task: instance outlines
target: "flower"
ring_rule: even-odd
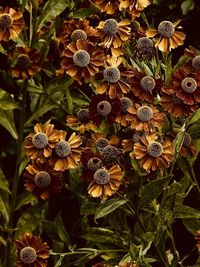
[[[147,6],[151,4],[151,1],[149,0],[119,0],[120,2],[119,9],[121,10],[126,9],[124,10],[128,10],[128,11],[132,16],[132,18],[137,17],[139,17],[141,13]]]
[[[200,231],[199,229],[196,233],[195,238],[196,242],[196,246],[199,252],[200,250]]]
[[[161,143],[157,141],[158,137],[158,135],[154,133],[151,134],[143,137],[139,139],[139,142],[134,144],[133,150],[130,154],[130,157],[135,158],[140,160],[140,165],[147,171],[151,170],[154,171],[157,169],[163,169],[169,166],[170,162],[174,161],[173,160],[174,149],[170,141],[166,139],[166,140]]]
[[[62,67],[68,75],[69,75],[75,79],[80,82],[82,77],[86,80],[90,80],[88,79],[93,76],[97,73],[99,72],[99,67],[103,65],[104,53],[102,49],[100,48],[96,48],[96,46],[91,43],[88,42],[88,40],[77,40],[76,42],[70,43],[70,44],[66,46],[66,48],[63,53],[63,59],[61,63]]]
[[[30,164],[26,167],[24,175],[25,179],[25,186],[27,190],[31,192],[38,198],[40,198],[44,200],[48,199],[51,194],[54,194],[60,192],[62,187],[61,185],[62,179],[62,173],[58,171],[55,171],[52,165],[50,165],[48,160],[42,162],[38,160],[33,160],[32,164]]]
[[[108,145],[118,145],[119,143],[119,138],[117,136],[113,135],[108,137],[104,133],[98,132],[96,133],[92,133],[90,138],[88,138],[87,143],[87,147],[93,149],[94,147],[99,151],[101,152],[103,148],[107,146]]]
[[[82,142],[80,138],[75,132],[71,134],[67,142],[65,139],[66,139],[67,132],[63,131],[61,131],[59,136],[59,140],[55,146],[54,150],[55,154],[55,157],[51,160],[54,164],[54,170],[59,171],[64,171],[68,169],[73,169],[79,166],[79,162],[81,157],[82,152],[82,148],[80,146]]]
[[[119,66],[122,64],[122,59],[121,57],[115,58],[117,57],[107,57],[105,65],[106,67],[103,72],[103,81],[98,84],[97,88],[97,92],[100,94],[108,93],[108,94],[111,99],[116,97],[121,97],[125,94],[129,92],[130,88],[129,84],[124,80],[125,78],[133,76],[133,72],[132,71],[124,70],[120,70]]]
[[[27,47],[16,47],[8,54],[8,58],[12,61],[11,73],[12,77],[25,80],[25,79],[29,79],[33,77],[35,74],[41,70],[42,66],[40,62],[40,58],[39,54],[36,49],[32,49]]]
[[[147,37],[142,37],[137,40],[137,43],[135,47],[135,51],[134,55],[142,61],[142,60],[147,61],[149,61],[154,57],[155,53],[154,46],[152,40]]]
[[[184,157],[191,156],[195,157],[196,155],[197,157],[197,151],[195,147],[192,143],[192,138],[189,133],[186,132],[184,138],[182,146],[180,151],[180,155]]]
[[[157,45],[158,49],[166,53],[171,51],[171,49],[173,49],[181,45],[183,45],[183,42],[186,36],[185,34],[179,31],[176,31],[176,28],[180,22],[181,21],[177,21],[173,23],[169,21],[163,21],[158,25],[158,29],[148,29],[146,32],[146,36],[150,38],[154,37],[158,35],[159,35],[159,38],[155,45],[156,47]]]
[[[37,123],[34,127],[34,133],[29,134],[26,138],[25,141],[24,147],[25,149],[25,153],[32,159],[43,158],[47,158],[51,156],[52,154],[52,148],[54,148],[56,144],[59,140],[59,131],[55,129],[53,124],[46,123],[48,124],[42,125],[41,123]]]
[[[93,180],[88,187],[88,192],[92,197],[96,197],[105,198],[114,194],[118,189],[121,183],[122,177],[122,173],[121,169],[119,165],[114,165],[108,170],[104,167],[101,168],[96,171],[93,176]]]
[[[163,84],[162,80],[160,79],[155,79],[154,77],[146,75],[145,73],[136,71],[134,72],[134,76],[130,79],[129,84],[131,88],[130,90],[133,94],[135,98],[136,97],[141,100],[145,100],[149,102],[153,102],[155,98],[158,91],[160,91],[160,89]]]
[[[146,133],[143,131],[134,131],[132,135],[132,138],[130,139],[126,139],[122,140],[123,152],[124,153],[130,152],[133,148],[134,144],[139,142],[140,138],[144,137],[145,135],[146,137]]]
[[[119,22],[114,19],[110,18],[112,19],[108,19],[105,21],[101,21],[98,26],[97,28],[99,31],[100,39],[103,41],[98,45],[100,45],[105,48],[110,49],[111,47],[111,50],[112,56],[117,57],[121,55],[123,55],[123,53],[121,50],[122,45],[129,40],[131,30],[130,25],[130,23],[128,19],[124,19]]]
[[[91,98],[91,100],[89,108],[89,115],[91,120],[98,126],[99,126],[103,119],[107,118],[108,124],[109,125],[116,121],[115,120],[120,110],[120,108],[121,104],[119,99],[117,98],[110,99],[106,100],[106,97],[103,93],[102,95],[98,95]]]
[[[133,104],[131,99],[127,97],[124,97],[120,99],[121,105],[120,112],[116,118],[116,120],[115,121],[123,126],[127,126],[131,123],[127,120],[128,108],[132,106]]]
[[[128,108],[127,120],[130,122],[130,127],[138,131],[142,131],[149,132],[155,127],[161,127],[164,122],[164,116],[155,106],[151,105],[142,105],[136,104],[131,107]]]
[[[114,1],[106,0],[92,0],[91,2],[96,5],[101,12],[106,12],[106,13],[111,15],[116,13],[115,12],[119,9],[119,2],[118,0]]]
[[[5,9],[1,8],[0,9],[0,41],[4,41],[15,40],[23,29],[24,29],[25,25],[24,23],[23,14],[22,13],[17,11],[12,8],[6,7]]]
[[[97,131],[97,129],[95,125],[92,122],[89,117],[89,110],[87,109],[80,109],[77,114],[77,116],[68,115],[66,119],[66,122],[67,126],[73,129],[78,131],[82,134],[86,133],[84,132],[87,131],[93,131],[93,132]]]
[[[39,266],[46,267],[47,265],[47,258],[49,258],[49,247],[46,242],[42,241],[41,237],[37,236],[35,236],[31,233],[25,233],[22,235],[15,241],[17,250],[18,252],[18,256],[17,267],[32,267]]]

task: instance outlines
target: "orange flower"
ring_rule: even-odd
[[[124,9],[128,11],[132,16],[133,18],[138,17],[139,17],[141,13],[145,8],[151,4],[151,1],[149,0],[119,0],[120,2],[119,8],[120,10],[124,10]]]
[[[132,105],[133,104],[131,99],[127,97],[124,97],[120,99],[121,105],[120,112],[117,116],[115,120],[115,121],[123,126],[127,126],[131,124],[130,123],[127,119],[128,110]]]
[[[105,12],[110,15],[115,14],[115,13],[119,8],[119,0],[112,1],[108,0],[91,0],[91,4],[92,3],[98,7],[101,12]]]
[[[177,22],[173,23],[169,21],[163,21],[159,24],[158,29],[148,29],[146,32],[146,36],[151,38],[157,36],[158,34],[159,38],[155,45],[156,47],[157,45],[158,49],[166,53],[171,51],[171,49],[173,49],[181,45],[183,45],[183,42],[186,36],[184,33],[175,30],[180,21],[175,21]]]
[[[180,155],[184,157],[190,156],[194,157],[197,156],[197,151],[195,147],[192,143],[192,139],[189,133],[186,132],[185,134],[183,143],[180,151]]]

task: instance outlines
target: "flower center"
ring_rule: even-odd
[[[76,29],[78,30],[74,30],[71,35],[71,39],[74,43],[75,42],[78,40],[87,40],[87,34],[85,33],[86,32],[80,29]]]
[[[61,141],[57,143],[55,147],[55,152],[57,155],[58,156],[63,158],[68,156],[70,154],[71,150],[71,148],[68,142],[66,141]]]
[[[117,33],[119,28],[118,23],[115,19],[107,19],[104,24],[104,28],[103,29],[105,33],[109,35],[113,35]]]
[[[46,134],[42,133],[37,133],[33,136],[32,141],[32,142],[35,148],[40,149],[41,149],[45,148],[48,144],[48,138]]]
[[[94,157],[90,159],[87,164],[88,169],[92,170],[90,171],[95,171],[99,169],[102,163],[101,159],[97,158],[98,157]]]
[[[195,69],[199,70],[200,68],[200,55],[199,55],[195,57],[194,57],[192,61],[192,65]]]
[[[185,134],[183,143],[183,147],[184,146],[188,147],[191,143],[192,140],[190,134],[186,133]]]
[[[152,157],[157,157],[161,156],[162,152],[163,154],[163,149],[162,145],[158,142],[156,141],[154,141],[150,143],[147,148],[147,153]]]
[[[81,123],[87,123],[89,119],[89,111],[86,109],[82,109],[78,111],[80,112],[77,113],[77,117]]]
[[[98,184],[103,185],[108,183],[110,179],[110,174],[108,173],[109,172],[103,169],[99,169],[95,172],[94,177],[94,181]]]
[[[158,31],[161,36],[169,38],[170,37],[174,34],[175,28],[173,24],[171,23],[173,22],[167,21],[163,21],[159,24],[158,29]]]
[[[141,50],[145,50],[145,51],[149,49],[152,49],[153,48],[153,44],[152,40],[151,40],[147,37],[141,37],[137,42],[137,48]]]
[[[143,131],[138,131],[134,133],[133,138],[132,138],[134,143],[137,143],[141,138],[145,136],[145,132]]]
[[[145,76],[141,79],[140,84],[141,88],[144,90],[149,92],[153,90],[154,89],[156,84],[154,78],[153,78],[150,76]]]
[[[73,61],[76,66],[81,67],[86,67],[90,62],[90,56],[88,52],[84,50],[78,50],[73,56]]]
[[[111,111],[112,108],[110,103],[107,101],[102,101],[98,103],[97,108],[97,113],[100,115],[104,116],[108,115]]]
[[[35,176],[34,180],[37,187],[42,188],[49,186],[51,182],[51,178],[49,174],[50,173],[48,173],[45,171],[41,171],[39,172],[35,175]]]
[[[13,23],[13,21],[12,17],[8,14],[1,14],[0,17],[0,29],[6,30],[7,29],[11,27]]]
[[[128,108],[132,106],[132,102],[130,98],[126,97],[124,97],[120,99],[121,103],[121,111],[120,109],[121,113],[126,114],[128,113]]]
[[[120,72],[118,68],[114,67],[110,67],[106,68],[103,72],[103,76],[105,80],[109,83],[116,83],[120,78]]]
[[[96,141],[96,145],[98,149],[103,149],[105,147],[109,145],[109,141],[105,138],[101,138]]]
[[[31,247],[24,247],[20,252],[20,259],[23,263],[27,264],[31,264],[31,263],[35,262],[35,261],[37,257],[37,255],[35,249]]]
[[[20,54],[18,57],[17,61],[16,66],[19,70],[27,70],[29,67],[31,63],[29,56],[25,54]]]
[[[137,115],[138,119],[144,122],[150,121],[153,116],[153,112],[151,108],[147,106],[144,106],[140,107],[137,111]]]
[[[119,153],[118,154],[118,149],[115,147],[111,145],[107,145],[109,146],[104,147],[101,153],[102,153],[103,158],[107,161],[110,161],[111,159],[111,161],[116,159]]]
[[[187,93],[193,93],[197,88],[197,82],[195,81],[196,80],[190,77],[187,77],[183,79],[181,83],[181,86],[184,92],[185,91]]]

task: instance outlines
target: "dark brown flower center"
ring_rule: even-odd
[[[37,257],[37,255],[35,249],[31,247],[24,247],[20,252],[20,260],[25,264],[30,264],[34,262],[35,262],[35,261]]]
[[[175,28],[173,24],[169,21],[163,21],[159,24],[158,29],[158,31],[161,36],[169,38],[170,37],[174,34]]]
[[[87,164],[88,169],[92,170],[90,171],[95,171],[99,169],[102,163],[101,159],[97,158],[98,157],[94,157],[90,159]]]
[[[106,68],[103,72],[104,79],[109,83],[116,83],[120,78],[120,72],[118,68],[114,67],[110,67]]]
[[[144,51],[148,51],[148,50],[153,48],[153,44],[152,40],[147,37],[141,37],[137,42],[137,49]]]
[[[100,102],[99,102],[97,106],[97,110],[98,114],[104,116],[108,115],[111,111],[112,108],[110,103],[107,101],[102,101]]]
[[[147,106],[144,106],[140,107],[137,111],[137,115],[138,119],[144,122],[150,121],[151,120],[153,116],[153,112],[151,108]]]
[[[101,150],[102,157],[103,155],[104,160],[109,161],[111,161],[116,160],[119,154],[118,149],[115,147],[111,145],[107,145],[109,146],[104,147],[102,151]]]
[[[8,14],[4,14],[6,13],[0,15],[0,29],[5,30],[11,27],[13,23],[13,21],[12,17]]]
[[[73,56],[73,61],[75,65],[82,68],[82,67],[86,67],[90,62],[90,56],[88,52],[84,50],[78,50]]]
[[[132,138],[134,143],[137,143],[141,138],[145,136],[145,132],[143,131],[136,131],[133,136],[133,138]]]
[[[154,89],[156,84],[154,78],[150,76],[145,76],[141,79],[140,84],[141,88],[145,91],[149,92],[153,90]]]
[[[195,57],[194,57],[192,61],[192,65],[195,69],[199,70],[200,68],[200,55],[199,55]]]
[[[96,141],[96,145],[98,149],[102,149],[108,145],[109,145],[109,141],[105,138],[100,138]]]
[[[80,122],[83,123],[87,123],[89,119],[89,111],[86,109],[81,109],[77,114],[77,116]]]
[[[156,141],[154,141],[150,143],[147,148],[147,153],[152,157],[157,157],[161,156],[162,152],[163,154],[163,149],[162,145],[158,142]]]
[[[37,133],[33,136],[32,140],[33,146],[38,149],[42,149],[46,147],[48,144],[48,138],[46,134],[42,133]]]
[[[51,177],[50,177],[49,173],[48,173],[45,171],[41,171],[37,173],[34,179],[36,186],[40,188],[44,188],[50,185],[51,181]]]
[[[61,141],[57,143],[55,147],[55,153],[56,153],[58,157],[62,157],[63,158],[68,156],[71,152],[71,148],[68,142],[66,141]]]
[[[86,32],[80,29],[77,29],[76,31],[75,29],[71,35],[71,39],[74,43],[75,42],[78,40],[87,40],[87,34],[85,33]]]
[[[132,106],[132,102],[130,98],[126,97],[124,97],[120,99],[121,103],[121,111],[123,114],[127,114],[128,112],[128,110],[127,112],[128,108]]]
[[[197,88],[197,84],[196,80],[190,77],[187,77],[183,79],[181,83],[181,86],[184,92],[185,91],[187,93],[193,93]]]
[[[119,25],[118,27],[118,22],[114,19],[107,19],[104,23],[104,27],[103,29],[105,33],[109,35],[113,35],[117,33],[118,31]]]
[[[183,144],[183,146],[184,146],[188,147],[191,143],[192,139],[190,135],[191,134],[185,133]]]
[[[18,57],[17,61],[16,66],[19,70],[27,70],[29,67],[31,63],[29,56],[25,54],[20,54]]]
[[[110,174],[108,173],[109,172],[103,169],[99,169],[95,172],[94,177],[94,181],[98,184],[103,185],[108,183],[110,179]]]

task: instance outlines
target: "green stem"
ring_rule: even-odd
[[[194,169],[192,165],[186,157],[186,160],[188,167],[191,177],[195,184],[199,194],[200,194],[200,188],[197,180],[196,177]]]
[[[171,225],[168,226],[169,235],[171,239],[173,252],[175,261],[176,265],[177,264],[179,259],[175,243],[174,239]]]

